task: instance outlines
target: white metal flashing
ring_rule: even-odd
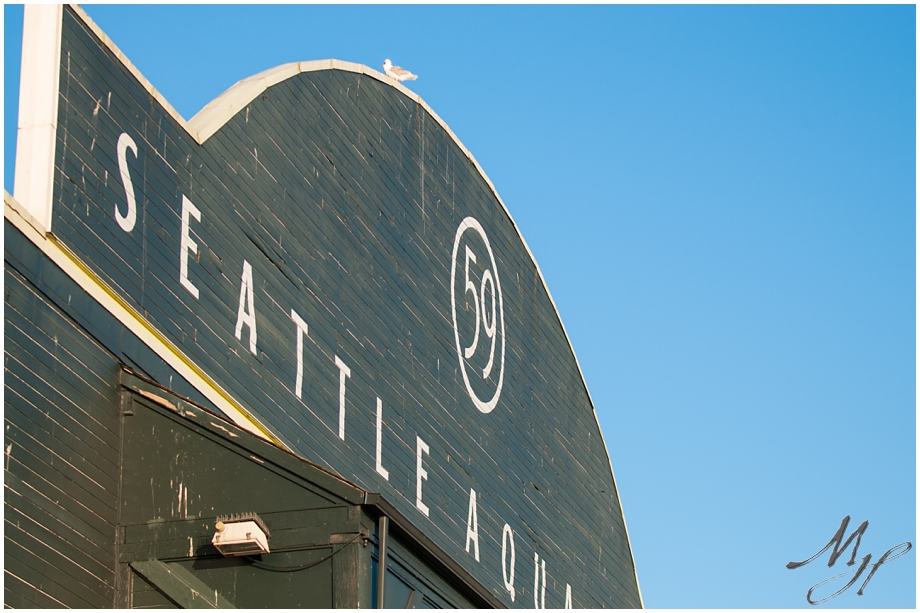
[[[59,5],[41,5],[31,4],[24,7],[23,41],[21,69],[16,164],[14,179],[14,193],[43,232],[50,232],[56,131],[57,127],[62,15],[63,7]]]

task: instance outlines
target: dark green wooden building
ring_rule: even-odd
[[[240,82],[186,122],[77,6],[26,7],[15,194],[5,194],[5,460],[4,603],[11,607],[641,607],[642,601],[620,501],[607,451],[580,368],[534,258],[485,173],[440,118],[411,91],[374,69],[334,60],[286,64]]]

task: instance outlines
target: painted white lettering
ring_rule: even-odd
[[[495,284],[493,280],[491,271],[487,268],[483,273],[481,285],[481,294],[482,316],[483,326],[487,337],[491,339],[491,345],[489,359],[483,370],[483,378],[487,379],[491,372],[494,362],[494,358],[496,339],[496,329],[497,325],[496,316],[496,311],[497,301],[495,297]],[[485,296],[487,281],[491,286],[492,305],[491,314],[491,327],[488,323],[488,319],[486,316],[486,300]]]
[[[199,289],[188,279],[188,265],[189,253],[198,253],[198,245],[190,236],[190,218],[194,217],[196,221],[201,222],[201,212],[183,193],[182,200],[181,225],[180,250],[180,283],[184,287],[197,299],[199,298]]]
[[[428,472],[422,468],[422,453],[429,454],[429,446],[417,435],[417,494],[416,506],[425,516],[429,516],[429,507],[422,502],[422,481],[428,479]]]
[[[546,564],[545,559],[541,561],[539,556],[536,552],[534,555],[535,568],[534,589],[534,609],[545,608],[546,574]],[[541,581],[541,569],[542,571],[542,590],[540,585]]]
[[[501,288],[496,262],[487,237],[481,225],[473,217],[466,217],[458,227],[452,252],[450,284],[451,294],[451,309],[455,344],[465,385],[472,401],[482,413],[489,413],[496,407],[503,384],[505,345],[505,334]],[[491,375],[497,371],[494,393],[489,400],[478,397],[482,387],[473,383],[480,378],[479,364],[475,365],[470,360],[476,355],[480,337],[480,323],[485,335],[484,342],[488,344],[488,358],[481,372],[483,382],[495,381]],[[470,309],[468,294],[472,294],[472,306],[475,319],[473,339],[467,348],[461,340],[461,328],[458,324],[457,315],[458,309],[465,312]],[[474,281],[475,269],[471,271],[470,266],[477,263],[477,257],[468,243],[460,250],[463,237],[468,230],[479,236],[485,246],[487,257],[479,256],[481,273],[479,285]],[[462,273],[464,292],[457,296],[457,272]],[[464,325],[464,338],[468,337],[468,325]],[[465,259],[458,258],[462,252]],[[491,384],[485,387],[491,389]]]
[[[308,335],[308,325],[292,308],[291,313],[291,317],[295,324],[297,329],[296,353],[297,357],[297,368],[295,384],[295,394],[299,400],[302,396],[303,372],[303,338]]]
[[[238,340],[241,340],[242,328],[244,324],[248,326],[250,331],[249,340],[249,347],[252,354],[257,356],[257,333],[254,300],[254,291],[252,273],[252,268],[249,262],[244,259],[239,300],[238,317],[235,329],[235,335]]]
[[[469,267],[470,261],[476,264],[476,257],[468,245],[465,247],[465,283],[465,292],[471,292],[473,296],[475,315],[475,334],[471,345],[464,349],[464,357],[468,359],[474,355],[478,342],[479,336],[480,318],[479,299],[475,288],[475,284],[470,280],[469,273]]]
[[[477,494],[475,490],[471,488],[468,515],[466,545],[466,552],[470,553],[470,544],[473,543],[474,547],[474,557],[477,562],[480,562],[479,549],[478,520],[477,507]]]
[[[388,481],[389,479],[389,474],[382,464],[382,401],[378,396],[377,401],[376,432],[376,471]]]
[[[336,355],[334,359],[336,366],[340,369],[339,378],[339,426],[338,435],[341,440],[344,440],[345,424],[345,382],[346,378],[350,378],[351,374],[350,368]],[[379,442],[378,444],[378,466],[379,464]]]
[[[545,602],[546,590],[546,582],[547,584],[546,575],[546,562],[544,558],[541,562],[542,581],[541,590],[541,608],[544,609],[546,608]]]
[[[566,584],[566,596],[564,609],[573,609],[572,598],[572,593],[570,584]]]
[[[516,592],[514,587],[515,575],[515,548],[513,531],[509,525],[505,524],[503,529],[502,546],[502,563],[503,579],[505,588],[509,593],[512,601],[514,601]],[[510,542],[510,569],[507,563],[509,547]]]
[[[119,137],[117,143],[117,157],[122,181],[126,195],[128,208],[126,213],[123,217],[116,204],[115,209],[115,217],[120,226],[124,231],[129,232],[133,230],[136,222],[136,212],[137,208],[134,188],[126,158],[127,149],[131,149],[136,159],[138,151],[137,146],[131,136],[126,133],[122,133]]]

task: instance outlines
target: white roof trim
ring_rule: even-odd
[[[628,542],[629,537],[620,494],[606,442],[597,416],[596,409],[570,338],[548,286],[535,258],[509,211],[491,181],[474,157],[442,119],[415,93],[392,78],[361,64],[332,59],[288,63],[267,70],[239,81],[209,103],[190,120],[186,121],[153,86],[79,6],[72,5],[77,14],[129,70],[170,115],[201,145],[238,112],[268,88],[301,73],[325,70],[338,70],[366,75],[392,87],[425,109],[451,137],[455,143],[473,164],[487,184],[511,222],[533,263],[565,335],[589,399],[608,459],[608,464],[616,489]],[[640,605],[644,606],[639,588]]]

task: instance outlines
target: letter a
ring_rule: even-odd
[[[235,329],[235,335],[238,340],[241,340],[242,328],[244,324],[248,326],[250,330],[249,343],[250,350],[253,355],[257,355],[257,334],[254,301],[254,292],[252,276],[252,266],[244,259],[239,300],[238,317]]]
[[[470,546],[471,540],[474,545],[474,557],[477,562],[480,562],[479,549],[478,520],[477,515],[477,495],[475,490],[471,488],[470,495],[467,527],[466,548],[466,552],[470,553]]]

